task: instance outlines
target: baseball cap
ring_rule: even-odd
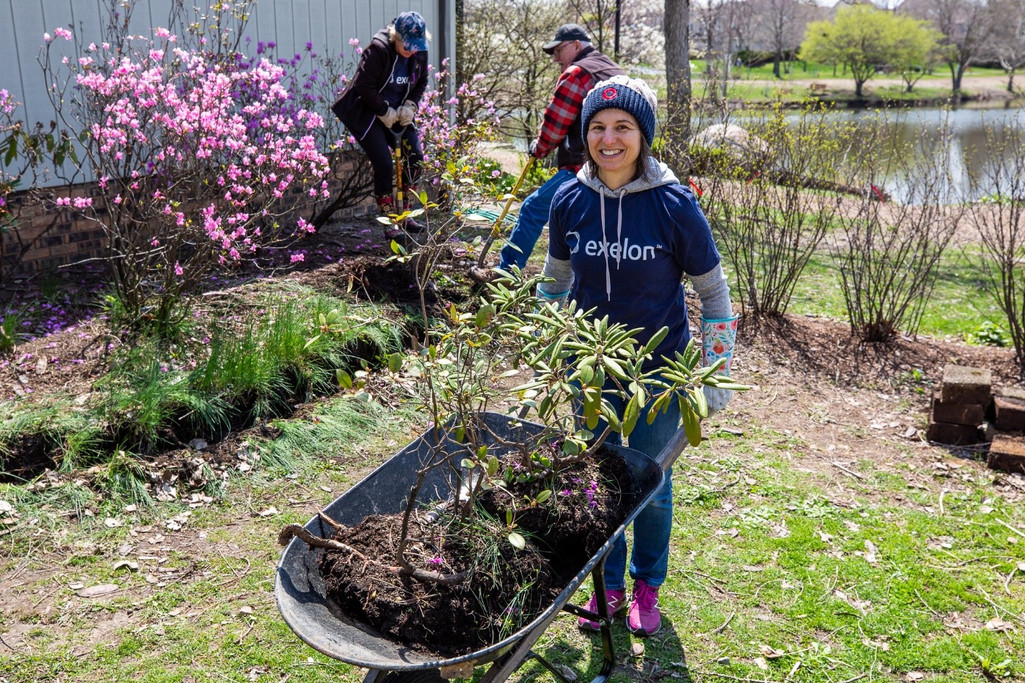
[[[553,54],[555,48],[560,44],[564,42],[577,40],[589,42],[590,40],[585,28],[577,24],[570,23],[560,26],[555,33],[554,40],[542,46],[542,49],[549,54]]]
[[[428,50],[426,26],[423,17],[415,11],[409,11],[399,14],[394,21],[394,28],[401,38],[406,50],[419,52]]]

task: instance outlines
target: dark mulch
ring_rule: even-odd
[[[394,570],[397,543],[401,537],[402,515],[371,516],[355,527],[341,530],[334,538],[358,550],[363,557],[344,551],[326,551],[321,562],[327,594],[345,613],[415,649],[445,656],[456,656],[473,652],[500,640],[543,613],[626,518],[637,501],[630,472],[619,456],[603,448],[597,458],[589,459],[558,475],[557,481],[534,482],[512,488],[513,500],[522,501],[547,486],[558,492],[545,503],[520,509],[514,518],[515,529],[530,539],[526,549],[517,550],[506,540],[504,496],[490,492],[481,499],[483,510],[490,510],[494,520],[487,531],[479,520],[470,528],[460,524],[447,527],[414,514],[405,556],[414,567],[450,576],[466,572],[466,578],[453,584],[413,579]]]

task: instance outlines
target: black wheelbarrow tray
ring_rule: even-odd
[[[606,681],[615,663],[604,581],[604,562],[616,535],[626,528],[660,488],[669,469],[688,441],[681,427],[656,459],[627,447],[609,446],[621,455],[631,472],[632,490],[623,492],[632,508],[622,524],[576,574],[548,608],[509,637],[467,654],[446,658],[410,648],[343,614],[327,596],[318,565],[324,550],[313,548],[294,537],[284,550],[277,568],[274,594],[285,622],[305,643],[328,656],[370,670],[364,681],[433,681],[456,677],[468,677],[473,666],[490,664],[482,681],[503,681],[529,658],[536,660],[565,682],[566,676],[530,648],[562,610],[593,619],[601,625],[603,667],[594,681]],[[370,515],[401,512],[420,465],[430,457],[436,444],[432,430],[427,431],[322,510],[326,516],[344,525],[354,526]],[[543,426],[496,413],[481,413],[490,431],[507,443],[522,443],[541,433]],[[450,499],[458,481],[457,472],[441,467],[432,469],[418,499],[418,505]],[[595,614],[568,603],[589,574],[593,579],[599,613]],[[315,536],[330,537],[333,531],[317,515],[304,525]],[[442,449],[458,454],[459,445],[447,440]],[[501,455],[501,448],[493,444],[491,452]]]

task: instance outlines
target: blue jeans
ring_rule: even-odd
[[[657,588],[665,581],[668,567],[669,545],[673,518],[672,473],[671,468],[667,473],[663,485],[633,521],[633,546],[629,568],[630,577],[635,581],[644,580],[650,587]],[[650,404],[638,419],[634,429],[627,439],[627,446],[653,457],[657,456],[679,427],[681,417],[675,400],[666,412],[659,412],[652,424],[648,425],[646,419]],[[605,563],[605,580],[607,589],[625,590],[625,579],[627,548],[625,534],[619,534],[614,541]],[[612,433],[606,443],[621,444],[620,434]],[[618,412],[622,416],[622,400],[611,399]]]
[[[564,183],[574,178],[576,174],[572,170],[561,169],[545,183],[526,198],[521,205],[517,221],[500,253],[499,269],[510,270],[514,264],[523,270],[548,220],[553,197],[557,189]]]

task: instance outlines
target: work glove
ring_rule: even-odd
[[[416,111],[416,104],[410,100],[406,100],[397,110],[399,124],[404,127],[412,124]]]
[[[726,362],[716,374],[729,377],[738,324],[738,315],[730,318],[720,319],[702,319],[701,325],[702,331],[702,363],[705,367],[713,365],[721,358],[725,358]],[[734,391],[705,385],[702,389],[708,406],[708,413],[710,417],[726,406],[732,397]]]
[[[389,107],[385,113],[377,117],[384,125],[387,128],[392,128],[398,119],[399,115],[395,108]]]
[[[538,145],[538,141],[539,140],[535,139],[530,142],[529,147],[529,154],[533,157],[538,158],[542,158],[537,155],[536,150]]]

